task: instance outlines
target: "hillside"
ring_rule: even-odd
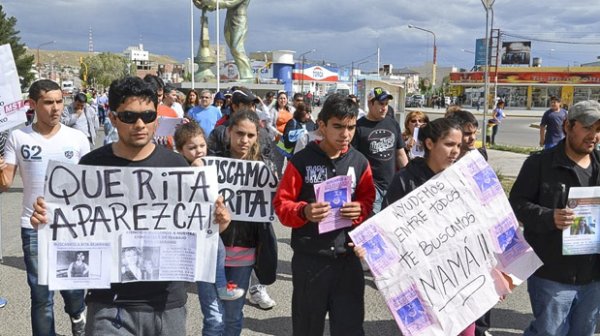
[[[66,65],[74,67],[79,67],[79,58],[88,56],[90,54],[86,51],[74,51],[52,50],[44,50],[40,49],[40,55],[41,63],[49,63],[55,61],[62,65]],[[150,60],[159,64],[179,64],[180,62],[174,59],[169,56],[163,55],[158,55],[150,54]],[[27,49],[27,53],[36,57],[37,49]]]

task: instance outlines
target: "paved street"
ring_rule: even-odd
[[[29,322],[29,298],[20,243],[18,219],[21,207],[22,186],[19,177],[9,192],[0,195],[0,203],[2,207],[2,240],[3,262],[0,266],[0,295],[9,299],[9,305],[0,310],[0,335],[27,335],[31,333]],[[248,304],[244,310],[246,318],[242,335],[291,335],[290,303],[291,299],[291,272],[290,268],[291,252],[289,245],[289,230],[277,223],[274,226],[278,237],[280,258],[277,282],[269,287],[269,292],[278,305],[270,311],[263,311]],[[493,326],[492,333],[497,336],[519,335],[531,319],[529,302],[525,286],[521,286],[504,302],[498,304],[493,311]],[[377,291],[371,276],[366,274],[366,315],[365,328],[367,335],[399,335],[399,332],[381,296]],[[507,176],[516,176],[525,155],[494,151],[490,151],[490,163]],[[188,317],[187,330],[188,335],[201,335],[201,316],[196,289],[190,284],[188,294]],[[70,328],[67,315],[63,311],[62,299],[57,293],[55,310],[57,329],[60,335],[70,335]]]

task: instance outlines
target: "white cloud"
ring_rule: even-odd
[[[314,48],[318,50],[308,58],[344,64],[374,53],[379,44],[383,63],[392,63],[397,67],[420,64],[431,59],[431,35],[406,27],[410,23],[436,32],[440,65],[455,65],[468,68],[472,65],[473,55],[460,50],[474,50],[475,40],[485,35],[485,12],[479,0],[397,0],[391,1],[353,0],[251,0],[248,11],[250,24],[246,50],[292,49],[299,53]],[[34,48],[41,43],[51,40],[58,42],[48,48],[72,50],[87,50],[89,25],[93,26],[95,50],[119,52],[128,46],[143,42],[146,48],[155,54],[168,54],[182,61],[189,56],[189,1],[121,0],[81,0],[77,1],[3,0],[3,8],[6,13],[17,18],[22,41]],[[564,1],[554,0],[539,1],[501,0],[494,3],[495,26],[510,33],[540,39],[584,41],[600,41],[600,23],[597,19],[600,15],[600,6],[595,6],[588,0],[571,0],[566,7]],[[546,65],[564,65],[568,63],[593,61],[597,55],[597,46],[577,46],[533,41],[533,55],[543,57]],[[197,48],[200,10],[195,10],[195,43]],[[211,37],[215,35],[215,14],[209,13]],[[375,57],[372,64],[364,64],[362,68],[374,68]],[[221,22],[226,14],[222,11]]]

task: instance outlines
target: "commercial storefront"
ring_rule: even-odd
[[[497,73],[497,97],[505,100],[508,107],[523,108],[547,108],[550,104],[550,98],[554,96],[561,97],[562,103],[570,105],[579,101],[591,99],[600,100],[600,67],[500,67]],[[450,74],[450,83],[455,93],[462,98],[463,104],[468,105],[474,105],[478,101],[483,102],[484,71],[478,72],[455,72]],[[494,75],[490,72],[490,101],[493,101],[494,83]]]

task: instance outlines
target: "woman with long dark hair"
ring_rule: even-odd
[[[199,96],[196,90],[192,89],[186,94],[185,101],[183,105],[183,109],[186,115],[190,109],[200,104]]]
[[[270,226],[270,223],[261,223],[236,220],[232,220],[227,229],[221,233],[221,238],[225,246],[226,253],[225,268],[227,279],[235,283],[244,290],[248,291],[251,274],[256,260],[257,248],[259,244],[259,230],[266,226]],[[235,159],[254,161],[262,161],[260,147],[258,139],[259,125],[259,118],[255,112],[248,110],[236,111],[231,118],[227,129],[229,142],[223,156]],[[243,322],[243,307],[245,303],[245,296],[235,300],[223,301],[224,313],[223,320],[225,324],[224,335],[240,335]]]

